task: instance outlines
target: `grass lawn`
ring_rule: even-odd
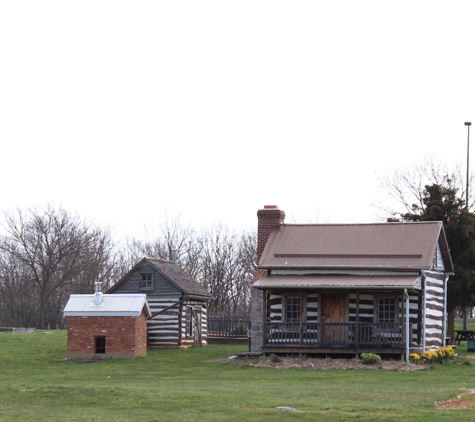
[[[475,387],[475,365],[455,364],[435,365],[424,371],[339,370],[327,371],[319,370],[256,368],[247,364],[225,364],[218,361],[246,348],[234,345],[211,345],[207,347],[182,350],[151,350],[146,358],[89,363],[66,360],[66,331],[38,332],[31,334],[0,333],[0,420],[5,421],[235,421],[339,421],[354,419],[365,421],[451,421],[472,419],[473,410],[437,410],[435,403],[458,395]],[[299,409],[302,413],[281,412],[272,409],[279,406],[287,406]],[[462,357],[466,356],[466,346],[463,342],[456,352]]]
[[[475,321],[468,321],[467,326],[468,329],[471,330],[475,330]],[[459,330],[463,329],[463,323],[460,321],[456,321],[455,323],[455,327],[456,331],[458,328]]]

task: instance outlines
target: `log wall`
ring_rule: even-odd
[[[426,271],[426,320],[426,347],[441,347],[443,344],[443,330],[444,308],[444,277],[442,273]]]
[[[163,312],[148,320],[148,343],[149,347],[176,347],[180,345],[181,335],[180,319],[181,309],[179,302],[182,296],[158,297],[148,297],[147,299],[152,315],[158,312]]]

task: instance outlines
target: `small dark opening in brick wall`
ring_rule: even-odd
[[[106,352],[106,338],[104,337],[95,337],[95,353],[100,354],[102,354]]]

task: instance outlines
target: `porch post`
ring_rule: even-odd
[[[359,325],[359,291],[357,291],[356,294],[356,319],[355,336],[355,346],[358,347],[359,347],[359,336],[360,332]]]
[[[423,285],[423,302],[422,331],[422,352],[426,352],[426,317],[427,313],[426,304],[426,296],[427,292],[426,285],[426,278],[425,271],[421,269],[421,277]]]
[[[444,297],[443,318],[442,339],[443,340],[442,344],[444,348],[447,346],[446,342],[447,330],[447,291],[449,275],[445,274],[444,277]]]
[[[300,335],[299,342],[299,346],[302,347],[303,343],[303,315],[304,317],[303,310],[303,293],[301,290],[300,295],[300,316],[299,321],[300,319],[299,330],[299,337]]]
[[[409,296],[407,290],[408,289],[404,289],[405,307],[405,332],[406,354],[406,362],[409,362],[410,346],[410,337],[409,310]]]
[[[263,331],[262,329],[263,336],[263,340],[262,344],[265,348],[267,341],[267,337],[266,339],[267,331],[267,325],[266,327],[267,319],[267,291],[265,288],[263,291],[263,322],[262,320],[263,326]]]

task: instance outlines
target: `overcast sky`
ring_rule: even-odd
[[[323,222],[377,222],[377,210],[370,205],[379,199],[377,174],[419,162],[425,156],[435,154],[450,163],[466,163],[467,121],[475,119],[475,2],[471,1],[212,1],[1,1],[0,6],[0,74],[1,210],[47,204],[63,207],[125,235],[157,222],[165,213],[178,215],[198,226],[220,221],[237,228],[255,228],[257,210],[266,204],[276,204],[293,218],[316,216]]]

